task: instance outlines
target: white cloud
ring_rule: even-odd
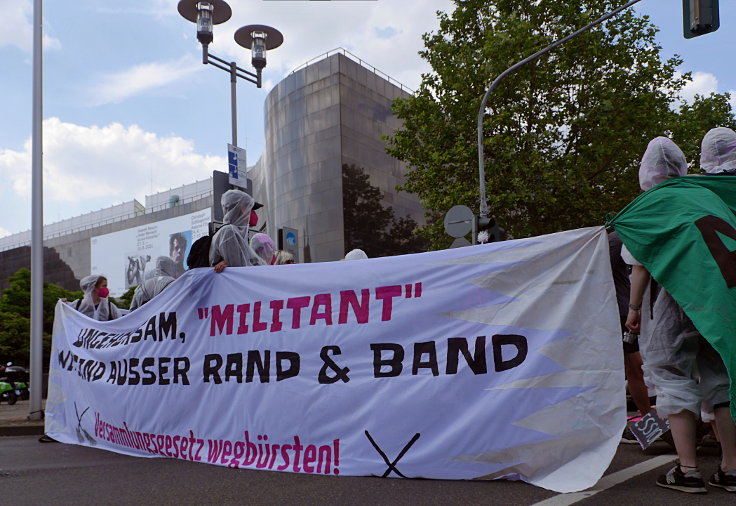
[[[693,72],[692,79],[681,91],[681,98],[687,102],[692,102],[695,95],[707,96],[718,91],[718,81],[715,75],[705,72]]]
[[[32,51],[33,37],[33,28],[32,23],[33,15],[32,0],[14,1],[6,0],[2,2],[2,15],[0,15],[0,47],[9,46],[14,46],[28,52]],[[43,36],[43,45],[45,49],[56,49],[60,48],[60,42],[44,33]],[[46,23],[44,23],[44,30],[46,30]]]
[[[11,232],[6,229],[2,227],[0,227],[0,238],[9,235],[11,235]]]
[[[729,101],[732,109],[736,114],[736,90],[730,89],[732,90],[727,90],[730,95],[730,99]]]
[[[175,61],[167,62],[155,62],[139,64],[121,71],[103,76],[89,89],[89,105],[101,105],[111,103],[119,103],[131,97],[148,91],[165,87],[196,72],[201,68],[191,55],[187,55]]]
[[[44,203],[46,214],[55,216],[53,221],[74,216],[89,210],[90,202],[103,202],[102,206],[136,199],[143,203],[145,195],[208,178],[214,170],[221,170],[227,165],[224,157],[196,155],[192,141],[175,136],[163,137],[144,131],[135,125],[125,126],[115,122],[105,126],[82,126],[63,122],[57,118],[44,120]],[[0,150],[0,186],[11,189],[18,198],[28,200],[30,193],[31,143],[29,139],[22,151]]]

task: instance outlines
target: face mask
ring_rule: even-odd
[[[106,287],[102,287],[98,289],[98,296],[102,298],[106,298],[109,294],[109,289]]]
[[[256,211],[251,211],[249,221],[249,225],[252,227],[256,226],[258,222],[258,215],[254,212]]]

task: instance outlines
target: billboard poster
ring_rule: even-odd
[[[109,290],[113,296],[120,296],[128,289],[138,285],[153,275],[157,258],[166,255],[176,263],[176,277],[182,276],[186,269],[186,258],[193,242],[207,233],[212,210],[206,209],[194,213],[131,228],[91,238],[91,273],[102,274],[107,277]]]

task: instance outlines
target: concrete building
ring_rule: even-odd
[[[329,261],[342,259],[346,251],[344,167],[354,166],[369,177],[370,185],[381,191],[381,208],[390,209],[396,217],[409,217],[419,223],[423,223],[423,211],[415,196],[395,191],[395,186],[403,181],[405,169],[401,163],[386,154],[383,136],[391,134],[401,123],[391,112],[391,104],[397,98],[410,96],[406,88],[344,50],[335,50],[294,71],[273,88],[265,102],[265,144],[261,159],[249,170],[254,196],[266,206],[259,212],[270,236],[276,239],[280,227],[290,227],[298,232],[299,261]],[[213,207],[212,180],[205,180],[147,197],[145,206],[135,201],[45,226],[46,280],[69,289],[77,289],[79,279],[95,268],[91,252],[97,238],[153,224]],[[0,289],[7,286],[7,278],[19,268],[30,266],[30,231],[0,239]],[[129,258],[136,244],[120,247]],[[196,238],[189,234],[189,245]]]

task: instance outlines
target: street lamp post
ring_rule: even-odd
[[[212,65],[229,73],[231,85],[231,113],[232,145],[237,147],[236,90],[237,77],[250,82],[261,88],[262,84],[262,71],[266,64],[266,54],[268,50],[278,48],[283,42],[283,36],[277,29],[263,25],[249,25],[239,28],[234,35],[235,41],[252,52],[251,64],[256,70],[255,74],[240,67],[234,62],[228,62],[210,53],[208,47],[213,40],[213,25],[220,24],[230,19],[232,12],[230,6],[223,0],[180,0],[177,7],[179,13],[186,19],[197,24],[197,38],[202,45],[202,63]]]

